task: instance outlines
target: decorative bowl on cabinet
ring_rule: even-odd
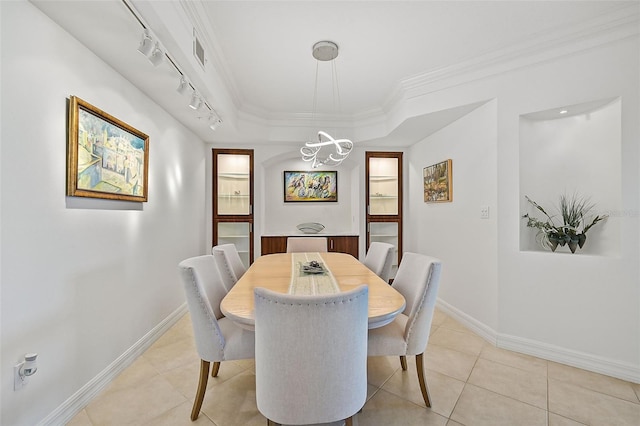
[[[297,224],[297,229],[303,233],[310,234],[317,233],[321,231],[325,228],[322,224],[314,222],[309,222],[311,223],[302,223],[298,225]]]

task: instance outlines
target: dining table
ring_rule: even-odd
[[[383,326],[391,322],[405,307],[405,299],[399,292],[350,254],[331,252],[313,253],[281,253],[264,255],[257,258],[222,300],[220,307],[223,314],[241,327],[253,330],[255,325],[254,310],[254,288],[261,287],[287,294],[312,295],[343,292],[351,290],[363,284],[368,285],[368,325],[370,329]]]

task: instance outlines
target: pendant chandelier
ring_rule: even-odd
[[[352,141],[348,139],[334,139],[328,132],[320,130],[317,134],[317,141],[308,141],[300,150],[303,161],[310,162],[313,169],[324,165],[329,166],[338,166],[343,160],[347,158],[353,147]],[[339,111],[340,98],[338,87],[337,72],[334,60],[338,55],[338,47],[336,43],[329,41],[321,41],[314,44],[312,51],[313,57],[317,60],[316,65],[315,87],[313,98],[313,103],[312,124],[316,114],[318,85],[318,70],[320,61],[331,61],[332,79],[332,92],[334,99],[334,105],[337,98]]]

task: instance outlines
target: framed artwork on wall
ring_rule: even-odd
[[[449,159],[424,168],[423,171],[424,195],[424,202],[452,202],[452,160]]]
[[[67,196],[73,196],[144,202],[148,200],[148,171],[149,137],[131,126],[75,96],[71,96],[69,104],[69,117],[67,159]]]
[[[337,171],[284,171],[284,202],[337,202],[338,195],[337,176]]]

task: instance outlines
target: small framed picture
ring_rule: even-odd
[[[75,96],[71,96],[69,104],[69,120],[67,156],[67,196],[87,197],[144,202],[148,200],[148,172],[149,136]]]
[[[337,171],[284,171],[284,202],[337,202],[338,196],[337,175]]]
[[[448,159],[438,163],[424,168],[423,171],[424,195],[424,202],[452,202],[452,159]]]

